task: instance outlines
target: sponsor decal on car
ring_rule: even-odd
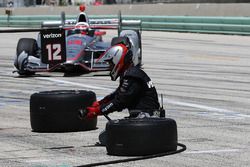
[[[51,33],[49,34],[43,34],[43,37],[48,39],[49,38],[61,38],[62,36],[62,34],[55,34]]]

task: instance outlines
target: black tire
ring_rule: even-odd
[[[54,91],[48,91],[36,93],[32,94],[30,100],[30,115],[31,127],[33,131],[38,132],[67,132],[84,131],[96,129],[97,122],[97,118],[89,120],[81,120],[78,116],[79,110],[91,105],[96,99],[95,93],[91,91],[79,90],[56,90]]]
[[[148,155],[172,151],[177,151],[177,127],[176,123],[173,119],[167,118],[146,118],[142,119],[125,119],[109,121],[106,125],[107,137],[107,142],[106,147],[108,155],[129,156],[135,156]]]
[[[20,39],[19,39],[16,50],[17,61],[19,56],[24,50],[29,55],[30,55],[38,57],[36,53],[38,49],[37,41],[35,39],[29,38],[22,38]],[[24,62],[23,66],[19,67],[17,62],[17,64],[15,64],[15,65],[18,70],[19,71],[17,71],[19,75],[24,76],[22,75],[27,76],[34,75],[35,73],[36,72],[28,71],[23,69],[24,64],[27,63],[28,63],[26,59],[26,62]]]
[[[139,66],[142,66],[142,43],[141,34],[139,30],[136,31],[139,39],[139,44],[140,52],[140,56],[139,61],[140,59]]]
[[[130,44],[129,43],[129,41],[128,37],[113,37],[111,41],[111,46],[113,46],[117,44],[121,44],[119,43],[126,45]]]
[[[126,33],[122,35],[125,35],[121,37],[128,36],[128,38],[131,34],[132,31],[135,32],[138,38],[138,46],[140,49],[140,54],[138,60],[139,58],[139,61],[137,65],[141,67],[142,65],[142,43],[141,32],[138,30],[128,30],[131,31],[130,33]],[[111,40],[115,42],[117,41],[114,39]],[[121,36],[122,31],[120,34]],[[111,41],[111,46],[112,44],[112,43]]]
[[[16,50],[16,54],[17,56],[24,51],[27,53],[28,53],[28,55],[36,56],[36,53],[38,49],[37,41],[35,39],[29,38],[22,38],[20,39],[19,39]]]

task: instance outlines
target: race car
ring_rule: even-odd
[[[37,39],[27,38],[23,38],[19,39],[16,50],[16,56],[14,61],[15,71],[20,75],[33,75],[37,72],[50,72],[59,71],[67,74],[76,72],[81,74],[98,71],[109,71],[109,64],[101,58],[107,53],[110,53],[113,46],[120,42],[129,43],[129,47],[133,54],[133,59],[134,65],[141,65],[142,57],[141,32],[139,28],[141,23],[140,20],[121,20],[121,14],[119,14],[118,19],[89,19],[86,13],[84,12],[85,8],[81,6],[79,11],[81,11],[76,20],[65,20],[65,16],[63,13],[61,21],[47,21],[43,22],[39,33]],[[106,33],[105,29],[118,29],[118,35],[110,41],[104,41],[103,37]],[[122,30],[123,25],[131,26],[135,26],[138,28],[131,30]]]

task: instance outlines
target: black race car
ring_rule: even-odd
[[[116,41],[122,41],[124,37],[129,39],[130,47],[133,54],[133,60],[135,65],[141,64],[142,54],[141,40],[140,21],[138,20],[122,20],[120,14],[118,19],[95,19],[89,20],[87,14],[81,11],[76,20],[65,20],[65,15],[62,15],[61,21],[47,21],[42,23],[42,28],[40,28],[37,39],[27,38],[21,38],[18,42],[16,52],[16,57],[14,61],[15,71],[20,75],[32,75],[38,72],[46,72],[61,71],[65,73],[71,73],[75,72],[83,74],[84,73],[99,71],[107,71],[110,69],[107,63],[100,58],[109,50],[110,50]],[[104,41],[102,36],[106,34],[105,29],[118,29],[118,35],[110,41]],[[137,27],[136,29],[130,30],[121,30],[124,25]]]

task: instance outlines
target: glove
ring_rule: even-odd
[[[100,108],[99,104],[98,106],[91,106],[86,108],[88,112],[86,116],[86,118],[91,119],[96,118],[94,117],[98,117],[97,116],[102,114]]]
[[[94,101],[96,102],[93,102],[91,106],[86,108],[86,110],[84,109],[80,109],[79,112],[79,118],[82,119],[87,118],[91,119],[97,116],[97,115],[101,115],[99,114],[100,112],[100,105],[98,101]]]
[[[99,101],[96,101],[92,103],[91,107],[96,107],[100,106],[100,105]]]

